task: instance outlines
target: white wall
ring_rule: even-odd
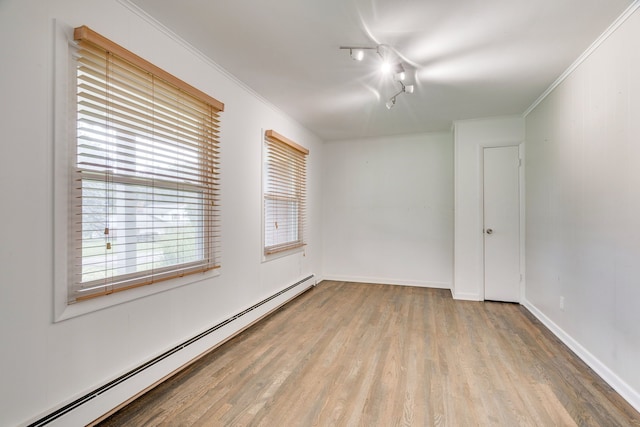
[[[455,205],[454,272],[454,282],[452,290],[455,299],[484,300],[483,227],[482,186],[482,157],[483,147],[492,147],[510,145],[521,145],[524,140],[524,119],[518,116],[455,121],[454,125],[455,157]]]
[[[1,0],[0,5],[0,128],[3,134],[0,146],[0,192],[2,196],[0,265],[0,425],[14,425],[28,421],[96,387],[289,285],[307,273],[320,273],[322,265],[322,236],[320,232],[322,144],[317,137],[262,100],[203,58],[120,2],[100,0]],[[217,277],[56,323],[53,322],[53,144],[53,74],[54,18],[72,27],[86,25],[225,103],[225,110],[222,114],[222,270]],[[309,243],[305,251],[266,263],[261,263],[261,129],[273,129],[310,149],[308,179]],[[87,411],[67,425],[90,421],[108,406]],[[137,391],[145,384],[131,384],[117,399]],[[172,370],[175,365],[154,368],[160,377]],[[232,328],[224,331],[216,339],[233,332]]]
[[[640,11],[636,12],[607,39],[526,117],[526,172],[527,188],[526,235],[527,305],[628,400],[640,410],[640,86]],[[560,309],[560,297],[565,299],[564,311]]]
[[[408,284],[412,285],[450,288],[452,275],[453,209],[453,151],[451,134],[426,134],[330,143],[325,144],[324,197],[324,270],[326,278],[375,283]]]

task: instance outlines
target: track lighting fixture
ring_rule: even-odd
[[[341,46],[340,49],[343,50],[349,50],[350,55],[352,59],[358,61],[362,61],[364,58],[365,52],[363,51],[368,50],[376,50],[378,53],[378,46],[374,47],[365,47],[345,46]]]
[[[390,62],[384,61],[383,61],[380,68],[382,73],[385,74],[390,74],[392,70],[393,66]]]
[[[395,107],[396,100],[396,96],[394,96],[385,103],[387,109],[391,109],[394,105]]]
[[[397,93],[393,95],[385,105],[386,105],[387,109],[391,109],[396,104],[396,100],[397,96],[403,93],[407,93],[409,94],[413,93],[414,89],[414,85],[406,85],[401,81],[397,81],[399,82],[401,86],[401,90]]]
[[[348,49],[350,54],[350,56],[353,60],[358,61],[362,61],[364,57],[364,50],[363,48],[349,47],[342,47],[339,49]]]
[[[406,72],[403,63],[398,60],[398,56],[393,52],[389,46],[380,44],[374,47],[341,46],[340,50],[348,50],[352,59],[358,61],[363,61],[365,54],[365,50],[375,50],[376,54],[382,59],[381,70],[384,74],[390,74],[393,80],[401,85],[401,89],[387,101],[385,105],[387,109],[391,109],[396,103],[397,96],[403,93],[410,94],[414,92],[414,84],[405,84]]]
[[[393,68],[393,79],[396,81],[404,81],[406,77],[405,69],[404,68],[401,63],[396,63]]]

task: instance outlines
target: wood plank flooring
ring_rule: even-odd
[[[454,301],[448,290],[325,281],[103,421],[100,426],[483,426],[640,426],[640,415],[521,306],[513,304]]]

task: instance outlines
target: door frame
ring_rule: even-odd
[[[525,265],[525,163],[525,145],[522,140],[521,142],[489,143],[482,143],[477,146],[479,177],[478,175],[479,196],[479,210],[480,226],[479,233],[480,237],[479,242],[478,254],[482,262],[479,281],[482,285],[480,291],[481,300],[485,301],[485,288],[484,284],[485,274],[484,231],[484,148],[517,147],[520,161],[519,176],[519,216],[520,220],[519,224],[520,266],[520,280],[519,299],[520,303],[524,301],[526,284]]]

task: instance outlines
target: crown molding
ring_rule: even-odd
[[[640,0],[635,0],[608,28],[581,54],[531,105],[523,114],[525,118],[552,92],[578,68],[588,57],[598,49],[600,45],[610,37],[627,19],[633,15],[640,6]]]
[[[283,111],[257,92],[228,71],[205,54],[153,17],[130,0],[116,0],[122,5],[151,25],[156,29],[166,35],[185,49],[222,74],[222,75],[273,110],[290,118],[290,116]]]

